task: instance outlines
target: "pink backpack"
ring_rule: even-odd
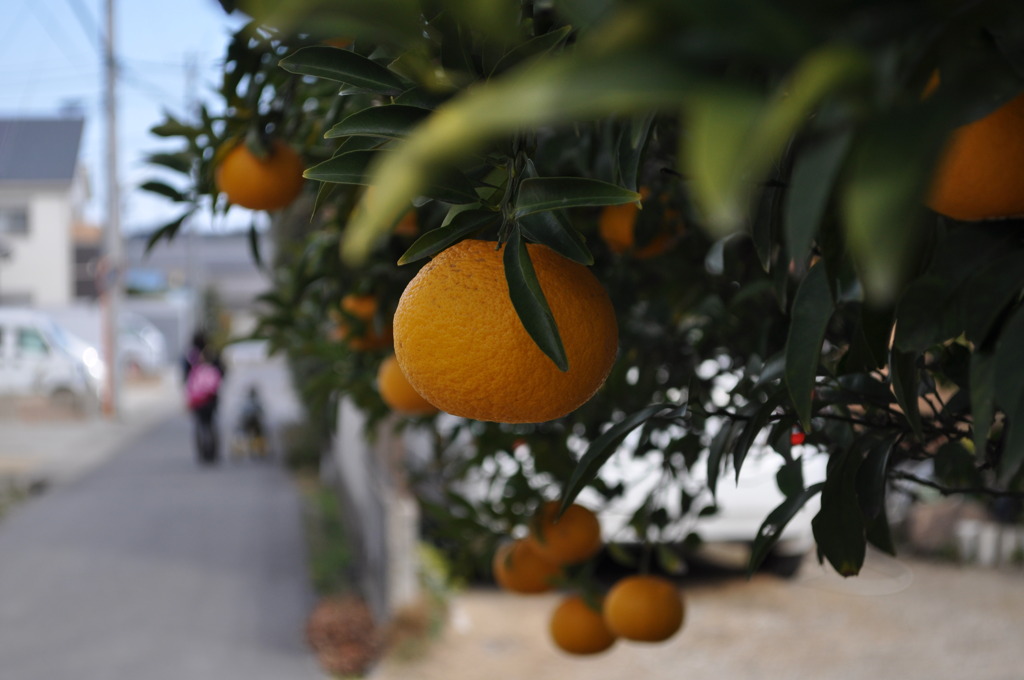
[[[186,394],[188,409],[195,409],[203,406],[210,402],[218,393],[221,381],[221,373],[215,366],[200,359],[193,364],[188,374],[186,382]]]

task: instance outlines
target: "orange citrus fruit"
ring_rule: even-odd
[[[564,416],[586,402],[603,383],[613,364],[617,348],[617,324],[608,294],[588,268],[567,259],[544,246],[532,244],[527,246],[536,274],[554,317],[568,358],[569,371],[561,372],[528,335],[511,303],[501,252],[493,241],[465,240],[440,253],[421,269],[403,292],[394,317],[395,352],[408,379],[424,397],[448,413],[477,420],[516,423],[543,422]]]
[[[218,190],[224,193],[231,203],[254,210],[279,210],[291,204],[300,194],[304,184],[304,164],[300,156],[289,146],[278,139],[271,142],[267,157],[259,158],[243,143],[239,143],[231,149],[217,167],[215,178]]]
[[[557,517],[560,501],[551,501],[543,504],[531,522],[529,540],[540,555],[551,561],[562,565],[579,563],[592,557],[601,549],[602,541],[600,524],[596,515],[590,509],[578,504],[573,504],[568,507],[561,517]]]
[[[502,544],[495,552],[492,561],[493,576],[497,584],[505,590],[522,594],[531,594],[545,592],[552,589],[554,580],[561,574],[560,566],[545,559],[535,551],[530,542],[522,539]]]
[[[1021,168],[1024,157],[1024,92],[985,117],[956,129],[947,143],[932,181],[927,203],[930,208],[939,213],[959,220],[970,221],[1011,217],[1024,215],[1024,173]]]
[[[604,619],[610,630],[622,638],[636,641],[653,642],[664,641],[673,635],[682,627],[685,611],[683,600],[676,586],[665,578],[649,575],[633,575],[620,580],[611,588],[604,601],[603,612]]]
[[[549,624],[549,629],[553,642],[563,651],[577,655],[589,655],[603,652],[614,644],[616,637],[608,628],[600,611],[593,608],[579,595],[572,595],[563,599],[553,611]]]
[[[342,310],[359,321],[363,326],[363,330],[355,334],[349,321],[337,313],[332,314],[336,326],[332,335],[333,339],[347,342],[350,348],[357,351],[364,351],[389,347],[392,343],[392,334],[390,326],[378,330],[375,325],[375,317],[379,306],[376,297],[369,295],[348,294],[342,298],[341,305]]]
[[[674,244],[675,240],[670,229],[666,228],[658,232],[644,245],[637,247],[636,239],[637,223],[640,213],[637,203],[630,203],[619,205],[605,206],[600,212],[598,226],[599,234],[609,249],[616,254],[628,253],[639,259],[647,259],[664,253]],[[664,214],[667,223],[679,223],[678,212],[666,210]],[[645,201],[650,192],[646,187],[641,187],[640,192]]]
[[[400,413],[411,415],[429,415],[437,412],[437,408],[421,397],[408,382],[402,372],[394,356],[389,356],[380,365],[377,376],[377,384],[380,395],[385,403],[393,410]]]

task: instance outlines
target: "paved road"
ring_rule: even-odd
[[[0,521],[0,677],[4,680],[202,680],[323,679],[303,640],[303,624],[312,602],[305,570],[300,501],[285,471],[273,464],[236,460],[211,468],[198,467],[188,447],[190,424],[179,412],[138,436],[105,463],[21,505]]]

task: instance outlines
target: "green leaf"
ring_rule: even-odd
[[[191,125],[184,124],[169,114],[165,113],[166,121],[154,126],[150,130],[151,134],[161,137],[185,137],[189,139],[194,139],[200,131]]]
[[[608,52],[601,44],[588,47],[578,44],[572,51],[530,62],[499,78],[468,89],[444,103],[397,148],[383,156],[374,169],[373,183],[380,189],[367,202],[362,218],[349,224],[343,251],[346,262],[357,262],[365,258],[380,232],[395,219],[394,206],[419,195],[437,168],[472,153],[493,138],[531,128],[611,115],[646,115],[653,111],[673,111],[698,88],[707,87],[709,80],[697,76],[655,46]]]
[[[514,214],[518,218],[540,212],[578,207],[590,207],[622,204],[639,202],[641,198],[639,193],[603,181],[585,178],[569,177],[539,177],[526,179],[521,182],[515,204]]]
[[[183,222],[194,213],[194,208],[187,211],[179,217],[157,229],[148,237],[144,251],[147,255],[158,242],[164,239],[171,240],[175,237]]]
[[[804,461],[799,458],[785,463],[776,474],[776,482],[779,489],[785,497],[789,497],[804,491],[805,487],[803,472],[803,467]]]
[[[1024,373],[1024,307],[1017,309],[1006,325],[997,343],[994,358],[994,371],[995,401],[1008,417],[1004,439],[1005,443],[1000,464],[1000,472],[1004,481],[1012,478],[1024,462],[1024,383],[1021,379]]]
[[[1019,250],[996,257],[968,280],[963,292],[964,329],[967,339],[978,345],[984,344],[997,320],[1010,304],[1018,300],[1024,287],[1024,252]]]
[[[563,491],[560,513],[570,506],[582,490],[594,479],[601,468],[616,451],[618,446],[631,432],[654,416],[669,409],[679,409],[679,404],[659,403],[650,405],[627,416],[607,429],[591,443],[575,468]]]
[[[972,439],[976,451],[983,452],[987,449],[988,437],[995,413],[996,373],[996,363],[994,355],[990,352],[976,351],[971,354],[970,365],[970,388],[971,410],[973,421],[973,434]]]
[[[856,575],[862,567],[866,553],[865,538],[865,523],[857,494],[858,471],[863,460],[861,447],[855,445],[832,455],[835,460],[830,460],[827,478],[823,484],[820,510],[812,521],[812,528],[820,556],[826,558],[839,574],[845,577]]]
[[[852,49],[829,46],[807,53],[789,76],[767,100],[754,91],[720,89],[696,94],[687,108],[689,128],[682,156],[692,177],[694,197],[702,208],[713,232],[721,236],[743,227],[755,186],[763,180],[772,163],[780,157],[785,147],[825,96],[863,80],[869,73],[869,60]]]
[[[740,430],[740,425],[736,421],[728,420],[723,422],[720,429],[713,438],[709,447],[706,467],[707,473],[707,485],[711,494],[715,497],[717,490],[717,485],[722,469],[722,465],[726,452],[730,450]]]
[[[919,373],[917,367],[918,354],[908,353],[893,349],[891,354],[890,363],[890,378],[896,399],[913,431],[918,438],[922,439],[921,420],[918,399]]]
[[[544,354],[563,372],[570,370],[568,359],[558,329],[557,324],[538,281],[526,245],[517,229],[513,229],[508,240],[504,246],[503,263],[511,301],[524,328]]]
[[[408,84],[385,67],[352,51],[324,46],[310,46],[298,50],[279,62],[282,68],[292,73],[333,80],[366,91],[383,95],[398,95],[408,88]]]
[[[811,268],[795,294],[792,307],[792,315],[785,350],[786,363],[785,378],[791,399],[805,431],[809,431],[811,426],[812,393],[814,389],[825,332],[834,310],[834,306],[824,265],[820,262]]]
[[[255,221],[250,226],[248,237],[250,252],[254,262],[259,269],[263,269],[264,267],[260,245],[260,237]]]
[[[368,108],[352,114],[331,128],[324,136],[329,139],[352,136],[366,136],[396,139],[403,138],[418,124],[431,113],[429,110],[412,106],[388,105]]]
[[[176,202],[184,202],[188,200],[187,196],[175,188],[162,182],[150,180],[140,185],[139,189],[157,194],[168,198]]]
[[[619,142],[617,159],[618,163],[618,177],[623,186],[634,191],[638,190],[640,167],[653,128],[655,117],[654,113],[641,117],[633,118],[622,131]]]
[[[302,175],[308,179],[325,182],[348,184],[367,184],[366,171],[377,152],[370,150],[357,150],[340,154],[306,169]]]
[[[502,72],[528,58],[540,54],[548,52],[561,45],[573,30],[571,26],[565,26],[537,36],[517,45],[499,59],[492,70],[491,76]]]
[[[771,511],[762,523],[753,542],[747,569],[748,577],[754,574],[774,547],[784,529],[797,513],[816,495],[822,491],[825,483],[818,483],[787,497],[781,504]]]
[[[872,445],[864,459],[858,472],[857,485],[857,491],[861,509],[865,518],[869,520],[875,519],[884,512],[889,460],[895,443],[895,437],[889,437],[878,441]]]
[[[852,135],[848,132],[842,132],[808,144],[799,150],[794,162],[792,174],[786,196],[784,220],[787,246],[790,256],[801,263],[808,254],[814,235],[820,226],[836,179],[850,146]]]
[[[460,212],[445,226],[425,232],[411,245],[398,261],[398,265],[405,265],[434,255],[440,252],[473,233],[497,224],[501,218],[498,214],[489,210],[471,210]]]
[[[776,409],[785,401],[787,394],[785,387],[780,387],[762,403],[755,403],[743,410],[743,415],[748,416],[732,452],[734,471],[738,483],[743,463],[749,450],[757,436],[765,427],[769,419]]]
[[[145,161],[152,164],[168,168],[186,175],[190,174],[193,166],[193,159],[191,155],[185,152],[180,152],[176,153],[153,153],[146,156]]]
[[[866,297],[878,305],[893,302],[917,259],[925,225],[925,213],[922,202],[932,170],[936,151],[934,130],[921,121],[926,118],[917,109],[893,114],[866,125],[856,140],[844,171],[844,182],[841,192],[841,207],[847,245],[860,275]]]
[[[523,235],[533,242],[545,245],[565,257],[581,264],[589,266],[595,262],[593,256],[587,247],[584,237],[575,229],[571,226],[560,212],[548,211],[525,216],[518,221]]]

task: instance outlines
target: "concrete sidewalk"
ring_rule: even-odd
[[[66,455],[106,456],[105,462],[67,477],[41,496],[22,502],[0,520],[0,675],[5,680],[177,680],[186,679],[251,680],[318,680],[324,677],[304,641],[304,623],[314,601],[307,576],[300,498],[287,472],[272,462],[244,460],[200,467],[191,449],[191,425],[185,413],[163,414],[145,430],[142,417],[129,425],[46,434],[50,443],[66,436]],[[74,449],[101,433],[115,437],[101,447]]]
[[[192,424],[183,404],[181,377],[172,366],[161,378],[125,384],[119,419],[0,420],[0,493],[9,484],[44,487],[46,493],[17,502],[0,520],[0,676],[4,680],[280,680],[322,680],[324,676],[304,639],[305,621],[315,602],[308,575],[299,491],[280,464],[280,450],[271,461],[228,459],[229,435],[242,394],[251,386],[259,386],[267,400],[268,426],[272,431],[296,418],[297,407],[283,362],[251,350],[232,363],[222,391],[220,427],[222,433],[221,462],[212,466],[198,465],[193,447]]]

